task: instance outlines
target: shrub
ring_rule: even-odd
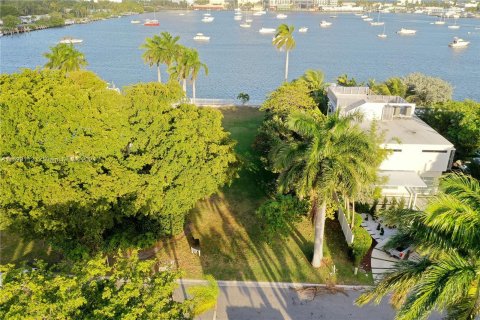
[[[281,236],[285,237],[289,235],[293,224],[300,221],[302,216],[307,214],[309,207],[308,202],[299,199],[291,195],[277,195],[274,199],[268,200],[261,205],[256,214],[259,219],[267,241],[271,241],[275,237]]]
[[[358,227],[356,222],[353,230],[354,240],[350,247],[355,267],[359,266],[363,258],[368,251],[372,244],[372,239],[369,233],[363,228],[359,226],[362,222],[362,217],[358,214],[356,214],[356,221],[358,221]]]
[[[245,102],[246,104],[250,99],[249,95],[246,93],[242,92],[237,95],[237,99],[241,101],[243,106],[244,104],[245,106]]]

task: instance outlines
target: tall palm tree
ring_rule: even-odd
[[[286,51],[285,75],[285,82],[287,81],[288,77],[289,53],[289,52],[295,48],[296,43],[293,37],[294,27],[293,25],[289,26],[286,24],[281,24],[277,29],[275,36],[272,41],[272,43],[277,49],[282,50],[282,49]]]
[[[188,77],[189,78],[191,70],[190,66],[192,59],[194,49],[191,49],[186,47],[182,47],[176,57],[175,63],[171,65],[168,71],[170,75],[170,79],[175,79],[182,82],[182,87],[184,92],[186,92],[187,86],[186,86]]]
[[[161,74],[160,65],[165,63],[168,69],[173,63],[180,50],[180,45],[177,43],[179,39],[178,35],[174,37],[168,32],[163,32],[159,35],[161,36],[155,35],[151,38],[146,38],[145,43],[141,45],[141,48],[146,50],[145,51],[142,56],[143,60],[151,66],[156,65],[157,67],[157,72],[158,82],[162,82],[161,79]]]
[[[208,75],[208,69],[207,65],[201,62],[199,58],[199,55],[197,51],[193,49],[189,57],[188,66],[190,70],[190,79],[192,82],[192,94],[193,102],[195,102],[196,96],[196,80],[200,71],[203,69],[205,73],[205,75]]]
[[[392,293],[391,302],[399,309],[395,319],[426,319],[433,310],[446,314],[448,319],[473,320],[480,315],[480,182],[470,176],[449,174],[440,181],[441,193],[430,202],[424,212],[403,210],[399,212],[386,212],[383,220],[389,224],[394,223],[399,227],[399,233],[387,243],[390,247],[406,242],[415,246],[422,258],[418,261],[404,261],[397,263],[396,270],[388,274],[372,289],[360,296],[356,303],[363,306],[371,301],[380,302],[383,296]]]
[[[359,115],[340,116],[338,112],[328,116],[316,116],[300,113],[292,114],[287,123],[288,127],[298,135],[300,140],[281,142],[272,151],[272,162],[275,169],[279,172],[278,184],[281,192],[295,191],[300,197],[309,197],[313,206],[312,215],[315,230],[314,251],[312,262],[313,267],[320,267],[323,257],[324,228],[325,224],[327,205],[334,202],[337,192],[351,195],[361,189],[361,185],[368,185],[374,182],[376,178],[376,171],[382,160],[376,138],[361,129],[355,121],[360,119]]]
[[[88,64],[85,58],[84,54],[74,48],[73,44],[58,44],[58,45],[51,47],[51,52],[44,53],[44,58],[45,56],[49,61],[45,64],[45,68],[62,70],[66,72],[75,71],[80,69]]]

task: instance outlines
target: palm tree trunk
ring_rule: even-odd
[[[182,84],[183,90],[186,94],[187,89],[186,84],[186,79],[184,79],[186,78],[182,79]]]
[[[355,202],[353,198],[352,200],[352,220],[351,225],[353,230],[355,219]]]
[[[315,205],[314,230],[315,228],[314,245],[314,252],[312,262],[312,266],[316,268],[320,267],[322,262],[323,256],[323,250],[324,234],[326,214],[326,202],[327,201],[323,200],[320,207],[316,203]]]
[[[196,81],[194,80],[192,80],[192,93],[193,103],[195,103],[196,95]]]
[[[162,82],[161,78],[161,74],[160,65],[157,65],[157,72],[158,82],[160,83]]]
[[[287,50],[286,53],[286,57],[285,72],[285,82],[289,81],[287,80],[288,78],[288,72],[289,56],[289,50]]]

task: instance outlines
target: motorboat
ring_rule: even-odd
[[[207,23],[212,22],[214,19],[214,17],[210,16],[207,16],[203,17],[201,21]]]
[[[286,19],[287,17],[287,15],[283,14],[277,14],[276,18],[279,19]]]
[[[332,16],[329,17],[331,18],[337,18],[337,16],[336,15],[332,15]]]
[[[245,21],[246,23],[250,23],[254,20],[252,19],[246,19]]]
[[[234,20],[238,21],[242,20],[242,16],[240,15],[235,15],[234,18]]]
[[[362,14],[360,13],[356,13],[353,15],[358,16],[362,16]]]
[[[450,29],[458,29],[461,27],[457,25],[451,25],[447,27]]]
[[[240,11],[235,11],[234,15],[240,15],[241,17],[242,13],[241,11]]]
[[[245,28],[250,28],[251,26],[251,24],[245,22],[245,23],[240,24],[240,27]]]
[[[370,17],[367,15],[361,15],[361,18],[364,19]]]
[[[260,30],[259,28],[259,33],[264,34],[272,34],[276,32],[276,29],[274,28],[261,28]]]
[[[266,14],[266,11],[257,11],[252,14],[255,16],[261,16]]]
[[[378,22],[370,22],[370,25],[373,26],[380,26],[384,25],[384,22],[376,21]]]
[[[320,24],[320,27],[326,28],[324,27],[329,27],[333,24],[332,23],[324,20],[322,20]]]
[[[195,37],[192,38],[196,41],[209,41],[210,39],[210,37],[208,36],[206,36],[202,33],[197,33]]]
[[[417,30],[401,28],[398,32],[397,30],[397,34],[404,35],[415,35],[417,31]]]
[[[130,20],[131,24],[139,24],[142,22],[139,20],[131,20],[131,22]]]
[[[209,13],[206,13],[202,14],[206,17],[208,17],[212,15]]]
[[[299,32],[302,33],[306,33],[308,31],[308,27],[301,27],[300,29],[299,27]]]
[[[371,18],[367,17],[369,18],[364,18],[363,21],[368,22],[373,21],[373,18]]]
[[[454,37],[453,41],[449,44],[449,47],[454,48],[463,48],[468,46],[470,42],[457,37]]]
[[[144,23],[144,26],[159,26],[159,21],[156,19],[146,19]]]
[[[442,20],[438,20],[433,23],[435,25],[444,25],[445,23],[446,22]]]
[[[179,13],[179,16],[184,16],[186,14],[182,13]]]
[[[70,37],[64,37],[58,42],[61,44],[78,44],[83,42],[83,40],[82,39],[78,39]]]

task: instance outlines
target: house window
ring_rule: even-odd
[[[402,149],[384,149],[388,151],[398,152],[402,152]]]
[[[447,153],[447,150],[422,150],[422,152],[427,153]]]

